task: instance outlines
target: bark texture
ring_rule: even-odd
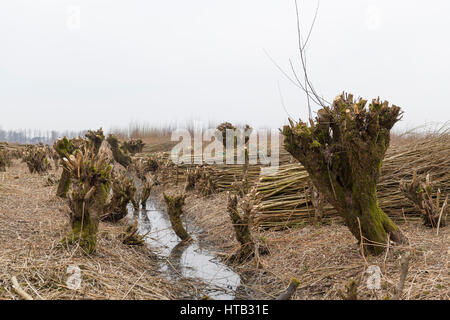
[[[127,208],[128,204],[134,200],[137,189],[132,179],[128,178],[125,174],[121,174],[123,175],[114,176],[112,183],[112,192],[113,192],[111,200],[105,207],[104,212],[101,218],[102,221],[116,222],[124,218],[128,214],[128,210]]]
[[[401,109],[394,105],[390,106],[387,101],[382,102],[378,99],[374,99],[366,109],[367,101],[360,99],[354,102],[352,94],[343,94],[336,97],[331,107],[325,107],[319,110],[315,121],[311,120],[309,125],[301,121],[294,123],[290,120],[290,125],[283,127],[284,145],[287,151],[305,167],[318,191],[323,194],[326,200],[331,203],[343,218],[353,235],[359,240],[364,238],[364,248],[375,255],[381,253],[390,233],[390,239],[396,242],[404,242],[405,240],[398,228],[380,208],[377,200],[376,183],[380,175],[381,165],[390,141],[390,131],[393,126],[400,118]]]
[[[53,147],[57,154],[61,160],[65,158],[68,159],[70,155],[74,153],[77,148],[73,143],[73,142],[66,137],[58,140],[54,143]],[[63,171],[62,171],[57,190],[57,197],[65,198],[69,189],[71,180],[70,179],[70,174],[66,166],[63,165]]]
[[[166,195],[164,192],[163,196],[166,204],[169,217],[172,227],[177,236],[182,240],[185,241],[189,240],[191,238],[185,229],[183,225],[181,216],[182,216],[183,211],[182,209],[185,203],[185,195],[172,196]]]
[[[120,146],[118,138],[114,135],[113,134],[109,134],[106,140],[110,145],[114,159],[117,162],[126,168],[131,164],[131,158],[126,150],[124,151]]]
[[[70,219],[72,230],[65,238],[60,241],[64,244],[69,244],[78,243],[85,253],[89,254],[95,251],[98,226],[101,214],[103,213],[110,187],[110,178],[112,169],[105,156],[92,154],[92,149],[85,148],[82,150],[78,150],[63,161],[65,169],[70,173],[72,184],[71,191],[69,195]]]
[[[237,205],[238,203],[238,199],[236,195],[231,195],[229,192],[228,197],[228,204],[227,209],[232,222],[234,228],[237,241],[240,243],[240,250],[235,254],[231,257],[231,261],[236,262],[243,262],[253,257],[255,253],[255,245],[249,226],[250,214],[250,210],[246,210],[242,216],[239,214]]]

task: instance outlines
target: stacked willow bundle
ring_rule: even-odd
[[[408,218],[417,219],[421,212],[400,191],[399,184],[401,180],[412,180],[414,170],[420,175],[429,173],[436,185],[444,196],[440,198],[441,202],[445,199],[445,195],[450,193],[450,135],[447,131],[442,133],[414,139],[406,143],[391,146],[383,162],[382,173],[377,186],[380,206],[392,219],[400,219]],[[307,171],[298,163],[281,165],[276,175],[261,176],[256,186],[257,190],[256,199],[258,203],[254,208],[257,215],[256,220],[262,227],[274,227],[291,226],[303,223],[314,216],[314,209],[311,202],[308,186],[310,182]],[[337,212],[329,205],[325,205],[324,210],[325,218],[337,217]]]
[[[434,185],[439,188],[444,196],[450,193],[450,134],[448,130],[442,134],[413,140],[406,144],[395,146],[389,151],[383,163],[382,174],[377,186],[379,195],[379,201],[382,208],[389,214],[402,214],[402,207],[406,214],[413,214],[419,212],[409,200],[404,195],[399,186],[400,181],[404,180],[408,181],[412,180],[414,171],[419,175],[425,175],[429,173]]]
[[[235,181],[240,181],[244,178],[243,171],[243,165],[201,165],[208,168],[207,171],[217,191],[220,192],[225,191],[230,189]],[[184,184],[186,182],[188,169],[193,170],[197,165],[194,164],[190,165],[186,165],[172,166],[167,177],[171,182],[176,182]],[[250,184],[256,183],[260,175],[260,166],[256,165],[248,166],[247,178]]]
[[[162,181],[166,182],[182,184],[186,183],[188,174],[188,170],[193,170],[199,166],[203,166],[207,172],[218,192],[229,190],[235,181],[240,181],[244,178],[243,169],[243,164],[216,164],[210,165],[204,162],[200,155],[188,158],[187,157],[179,158],[186,163],[182,163],[177,166],[171,159],[169,153],[156,153],[151,155],[151,158],[158,162],[158,178]],[[261,167],[260,165],[249,165],[247,174],[247,178],[250,184],[255,184],[260,175]],[[207,159],[209,163],[214,158]]]

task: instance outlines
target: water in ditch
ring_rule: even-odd
[[[203,283],[205,288],[202,293],[216,300],[234,299],[236,290],[240,284],[240,277],[220,260],[216,255],[202,245],[195,235],[199,232],[199,229],[188,221],[184,221],[184,226],[193,239],[187,243],[182,242],[174,232],[171,227],[169,219],[164,207],[160,205],[155,198],[150,198],[147,203],[146,210],[142,209],[137,213],[131,207],[129,216],[130,220],[138,214],[138,226],[140,234],[146,234],[145,241],[162,258],[161,269],[170,279],[175,279],[179,277],[194,279]]]

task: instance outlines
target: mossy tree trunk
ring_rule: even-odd
[[[96,154],[98,153],[102,143],[103,142],[105,138],[102,128],[100,128],[100,129],[96,131],[88,130],[88,131],[85,135],[89,142],[89,146],[94,148],[94,153]]]
[[[146,174],[144,178],[143,183],[141,195],[140,199],[141,203],[143,209],[146,209],[146,205],[149,197],[150,197],[151,191],[154,185],[155,185],[154,182],[151,181],[151,176],[150,178],[149,174]]]
[[[230,195],[230,192],[228,195],[228,204],[227,209],[232,222],[234,228],[237,241],[240,243],[240,250],[235,254],[231,257],[231,261],[237,262],[241,262],[245,261],[254,256],[255,252],[255,244],[249,227],[249,223],[250,213],[249,211],[241,217],[238,211],[237,205],[238,199],[236,195]]]
[[[119,176],[114,178],[112,184],[112,188],[113,194],[110,202],[106,205],[103,213],[100,220],[105,221],[116,222],[124,218],[128,213],[128,209],[127,207],[129,203],[134,201],[137,188],[136,187],[132,179],[125,176]]]
[[[319,110],[315,121],[311,121],[309,126],[303,122],[295,124],[290,120],[290,126],[283,126],[284,144],[287,151],[305,167],[318,191],[323,194],[327,201],[332,204],[345,221],[353,235],[359,240],[363,237],[365,249],[374,254],[381,253],[390,233],[390,239],[401,244],[405,239],[398,228],[380,208],[377,201],[376,184],[380,173],[382,161],[390,142],[390,130],[399,119],[401,113],[399,107],[395,106],[388,107],[388,101],[382,102],[377,99],[372,101],[367,111],[365,106],[367,101],[361,99],[357,102],[353,101],[353,96],[341,94],[334,101],[332,107],[325,107]]]
[[[86,193],[82,190],[73,192],[70,197],[69,200],[71,211],[71,225],[72,229],[71,233],[62,240],[62,244],[66,242],[70,244],[78,242],[80,246],[85,252],[89,254],[95,251],[96,245],[98,226],[100,218],[106,199],[106,195],[104,191],[104,186],[100,184],[96,186],[93,192],[92,198],[85,200]]]
[[[191,239],[190,235],[188,234],[183,225],[181,216],[183,212],[182,209],[184,205],[185,201],[185,195],[169,196],[164,193],[163,195],[166,203],[169,217],[172,227],[177,236],[184,241]]]
[[[61,160],[65,158],[68,159],[75,151],[77,149],[73,142],[66,137],[58,140],[54,143],[53,147],[57,154]],[[57,197],[65,198],[70,187],[71,178],[70,173],[67,168],[63,164],[63,168],[59,182],[57,190]]]
[[[57,191],[57,195],[58,197],[65,198],[69,189],[70,185],[70,174],[67,170],[63,168],[60,179],[58,185]]]
[[[232,150],[233,156],[233,160],[236,161],[238,156],[238,152],[241,152],[245,150],[237,150],[242,141],[246,152],[245,146],[248,142],[250,138],[250,135],[253,130],[247,123],[243,128],[239,129],[228,122],[220,123],[216,128],[216,137],[223,145],[225,149],[224,158],[224,163],[226,163],[226,152]],[[233,137],[232,142],[233,146],[228,146],[227,143],[227,134],[232,134],[229,138]],[[248,162],[246,158],[244,162],[244,171],[248,170]],[[248,157],[247,152],[244,156]],[[230,150],[226,150],[230,147]]]
[[[109,134],[106,140],[110,145],[113,154],[114,160],[120,164],[125,167],[129,166],[131,162],[131,157],[127,154],[126,149],[124,152],[120,147],[118,138],[115,135]]]
[[[126,227],[125,230],[119,237],[122,241],[123,244],[130,245],[135,245],[140,246],[144,245],[145,241],[145,239],[144,241],[145,235],[140,235],[139,233],[137,216],[134,223],[134,224]]]
[[[97,235],[98,225],[101,215],[104,211],[108,194],[110,189],[110,180],[112,168],[109,164],[107,158],[103,155],[97,155],[93,153],[91,149],[85,147],[84,151],[78,150],[64,162],[64,169],[68,171],[71,177],[72,185],[71,191],[69,195],[69,206],[71,210],[71,214],[70,219],[72,230],[61,242],[69,244],[78,243],[80,247],[88,254],[95,251]]]
[[[137,153],[138,153],[142,152],[145,145],[141,139],[132,139],[128,141],[124,141],[121,147],[121,149],[133,155]]]
[[[186,192],[195,189],[196,183],[196,173],[194,169],[192,169],[188,168],[186,172],[186,184],[185,182],[184,192]]]

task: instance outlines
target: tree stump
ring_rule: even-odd
[[[134,199],[136,192],[136,187],[132,179],[129,178],[124,175],[120,175],[122,176],[114,177],[112,184],[112,188],[113,194],[110,202],[106,205],[103,213],[101,219],[103,221],[117,222],[126,216],[128,213],[127,205]]]
[[[425,226],[435,228],[445,226],[448,213],[450,211],[448,205],[447,206],[448,196],[442,205],[440,204],[441,194],[441,190],[434,191],[434,187],[431,181],[429,173],[426,177],[424,182],[416,176],[418,175],[414,170],[412,182],[400,181],[400,188],[404,195],[419,208],[422,214],[422,218]],[[433,194],[437,194],[434,200]]]
[[[240,243],[240,250],[230,258],[231,261],[240,263],[245,261],[253,257],[255,253],[255,244],[252,237],[249,226],[249,221],[250,215],[248,212],[242,216],[239,214],[237,206],[238,202],[238,199],[236,195],[232,195],[228,192],[228,203],[227,210],[229,214],[234,228],[237,241]]]
[[[166,204],[169,217],[172,227],[177,236],[183,241],[187,241],[191,238],[185,229],[183,225],[181,216],[183,212],[182,209],[185,202],[185,195],[172,196],[166,195],[164,192],[163,196]]]
[[[71,244],[78,243],[85,253],[89,254],[95,251],[96,245],[98,225],[100,218],[105,206],[110,187],[110,177],[112,169],[105,157],[93,154],[91,150],[85,148],[84,151],[78,150],[63,161],[65,169],[70,173],[72,184],[71,191],[69,195],[70,219],[72,230],[68,235],[61,240],[61,244]]]
[[[399,243],[407,242],[395,223],[379,208],[376,191],[376,184],[380,174],[381,165],[390,141],[390,130],[400,118],[401,109],[394,105],[390,107],[387,101],[382,102],[375,98],[366,110],[366,100],[354,101],[352,94],[342,94],[334,100],[332,107],[325,107],[319,110],[315,121],[311,120],[310,125],[301,121],[295,123],[289,118],[290,124],[283,127],[284,143],[285,149],[304,166],[317,189],[345,220],[346,224],[358,241],[365,238],[368,242],[363,244],[363,248],[374,254],[379,254],[384,250],[383,245],[387,243],[389,233],[392,241]]]

